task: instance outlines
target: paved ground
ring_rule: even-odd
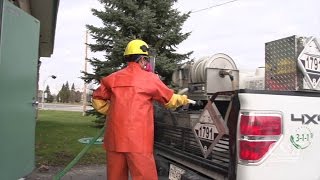
[[[83,105],[79,104],[62,104],[48,103],[44,103],[44,107],[43,109],[48,110],[55,110],[72,111],[77,111],[82,112],[83,110]],[[93,108],[90,106],[86,106],[86,110],[89,110]],[[42,109],[42,108],[42,104],[40,103],[38,107],[40,108],[38,109]]]
[[[61,180],[106,180],[106,169],[104,165],[92,165],[90,166],[77,166],[71,169]],[[49,167],[47,168],[49,169],[41,170],[37,169],[32,173],[24,179],[27,180],[52,180],[53,176],[59,172],[63,168]]]
[[[105,165],[92,165],[90,166],[77,166],[71,169],[65,176],[60,179],[62,180],[106,180],[106,169]],[[44,171],[43,169],[41,173],[39,169],[34,170],[34,172],[27,176],[24,180],[52,180],[54,175],[56,175],[63,168],[52,167],[48,167],[48,169]],[[168,177],[159,177],[159,180],[168,180]],[[130,177],[129,180],[131,179]]]

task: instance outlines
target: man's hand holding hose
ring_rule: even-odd
[[[195,104],[195,101],[188,99],[189,98],[185,95],[173,94],[173,95],[170,100],[166,105],[165,103],[165,107],[169,109],[174,109],[180,106],[186,105],[190,103],[193,104]]]

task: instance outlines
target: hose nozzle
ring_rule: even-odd
[[[227,75],[229,76],[231,81],[235,80],[234,79],[234,75],[233,77],[232,72],[231,70],[221,70],[219,71],[219,75],[222,79],[223,78]]]

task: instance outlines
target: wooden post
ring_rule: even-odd
[[[84,117],[86,113],[87,99],[87,84],[88,83],[84,82],[83,95],[83,115]],[[87,46],[88,42],[88,30],[86,30],[85,39],[85,52],[84,67],[84,72],[87,72],[87,58],[88,44]]]

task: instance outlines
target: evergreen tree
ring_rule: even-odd
[[[46,89],[44,92],[46,96],[45,97],[45,102],[49,102],[49,103],[53,102],[54,97],[51,95],[50,89],[48,85],[47,84]]]
[[[58,102],[66,103],[64,102],[66,102],[66,95],[65,88],[66,90],[65,85],[66,84],[63,84],[57,96]]]
[[[75,87],[74,82],[72,85],[70,90],[68,81],[64,84],[63,84],[58,94],[57,95],[56,100],[57,98],[57,102],[67,103],[72,102],[70,103],[79,102],[81,101],[81,92],[75,90]]]
[[[71,91],[75,91],[75,87],[73,82],[72,84]]]
[[[79,103],[80,102],[81,102],[82,97],[82,93],[80,91],[76,91],[75,94],[75,102]]]
[[[61,102],[60,91],[59,92],[56,96],[56,102]]]
[[[70,96],[69,101],[72,103],[76,102],[76,93],[74,83],[73,83],[71,87]]]
[[[126,44],[131,40],[137,38],[141,39],[147,42],[156,58],[156,66],[155,70],[163,77],[165,77],[166,84],[170,82],[172,73],[178,63],[188,58],[192,51],[185,54],[180,54],[176,52],[176,47],[190,35],[190,32],[186,33],[181,32],[183,23],[186,21],[190,13],[182,14],[172,7],[177,0],[99,0],[105,9],[102,10],[92,9],[93,14],[103,21],[103,27],[98,27],[91,25],[87,25],[91,35],[95,39],[96,43],[94,44],[88,44],[93,52],[105,52],[104,58],[103,60],[95,58],[89,60],[94,70],[93,74],[84,72],[84,76],[83,79],[88,83],[94,80],[98,81],[100,78],[110,74],[115,71],[124,67],[126,63],[123,59],[123,54]]]
[[[68,80],[65,85],[65,91],[64,89],[65,93],[65,102],[68,103],[69,103],[70,97],[70,90]]]

